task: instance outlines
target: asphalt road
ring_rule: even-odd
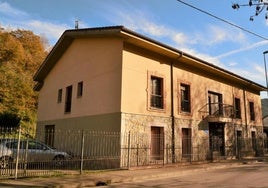
[[[144,187],[153,187],[158,188],[171,187],[194,188],[268,188],[268,163],[255,163],[257,164],[243,165],[236,167],[229,168],[223,169],[212,169],[204,171],[197,171],[191,172],[187,174],[174,174],[174,176],[161,178],[138,181],[133,182],[129,183],[117,184],[110,185],[109,187],[131,188]]]

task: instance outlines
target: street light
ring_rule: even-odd
[[[250,17],[250,21],[253,21],[255,16],[258,16],[263,10],[266,11],[265,15],[265,19],[268,19],[268,0],[248,0],[250,1],[246,4],[240,4],[236,3],[232,4],[232,8],[236,10],[241,9],[239,8],[247,6],[251,7],[255,7],[255,14],[251,16]]]
[[[267,97],[268,95],[268,82],[267,73],[266,60],[266,56],[265,56],[268,52],[268,50],[263,52],[264,60],[265,74],[266,81],[266,85]]]

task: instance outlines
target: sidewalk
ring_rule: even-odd
[[[196,164],[188,164],[184,165],[180,164],[176,164],[158,167],[154,167],[150,168],[149,167],[137,168],[133,168],[129,170],[116,170],[86,173],[81,175],[69,175],[57,177],[30,178],[19,179],[15,180],[14,179],[4,180],[0,180],[0,187],[7,188],[23,188],[34,187],[73,188],[92,187],[117,183],[130,182],[147,179],[153,179],[167,177],[173,177],[179,174],[181,175],[193,172],[194,171],[205,171],[211,169],[215,169],[233,167],[237,167],[246,164],[257,162],[257,160],[240,160],[242,161],[235,160],[227,161],[210,163]]]

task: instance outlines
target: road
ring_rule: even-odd
[[[253,164],[248,164],[242,165],[238,167],[234,167],[223,169],[212,169],[204,171],[194,171],[190,173],[181,175],[179,174],[175,174],[171,177],[168,177],[153,179],[138,181],[127,183],[110,185],[109,187],[131,188],[142,187],[153,187],[157,188],[172,187],[195,188],[268,188],[268,163],[257,163]]]

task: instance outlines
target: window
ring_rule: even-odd
[[[234,114],[235,118],[241,119],[241,110],[240,99],[239,98],[235,98],[234,103]]]
[[[250,112],[250,120],[254,121],[255,119],[255,114],[254,107],[254,103],[253,102],[249,102],[249,106],[250,110],[249,108]]]
[[[209,91],[208,94],[209,115],[218,116],[222,116],[223,114],[222,96],[222,94],[217,93]]]
[[[163,109],[164,105],[163,104],[163,78],[152,76],[151,77],[151,91],[150,96],[151,94],[150,99],[150,107],[161,109]]]
[[[185,112],[189,112],[191,111],[190,98],[190,86],[185,84],[181,84],[180,86],[181,94],[181,111]]]
[[[83,82],[79,82],[77,86],[77,97],[82,97],[83,93]]]
[[[58,97],[57,102],[60,103],[62,102],[62,89],[59,89],[58,92]]]
[[[67,113],[71,112],[72,98],[72,86],[68,86],[66,89],[66,93],[65,104],[65,113]]]

